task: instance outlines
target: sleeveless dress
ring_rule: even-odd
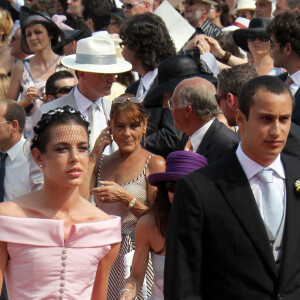
[[[125,275],[124,260],[124,255],[135,249],[135,243],[134,236],[138,219],[120,202],[116,202],[114,203],[99,203],[98,207],[106,213],[120,216],[122,221],[122,239],[120,251],[110,273],[108,291],[107,300],[115,300],[119,299],[121,289],[123,288]],[[148,188],[146,176],[146,170],[149,162],[152,156],[150,155],[147,160],[141,174],[135,179],[122,185],[121,186],[128,191],[139,201],[148,207],[150,204],[148,197]],[[153,283],[153,272],[151,259],[149,261],[146,273],[147,281],[148,297],[151,296],[151,290]],[[97,179],[97,186],[101,186],[98,184],[101,179],[101,169],[104,157],[104,154],[100,159]],[[141,291],[136,299],[143,300]]]
[[[111,244],[120,242],[121,238],[120,232],[121,224],[119,216],[108,220],[98,222],[73,224],[66,240],[64,240],[64,220],[29,218],[20,218],[16,217],[0,216],[0,241],[7,242],[7,248],[9,256],[8,262],[5,273],[5,277],[8,294],[10,300],[57,300],[61,299],[74,300],[91,299],[94,282],[98,264],[111,248]]]
[[[39,90],[41,94],[45,93],[45,90],[46,80],[40,81],[35,81],[31,74],[30,67],[30,60],[28,59],[24,59],[23,61],[24,67],[23,71],[21,84],[22,90],[22,96],[24,96],[24,94],[27,90],[29,87],[34,86]],[[26,113],[26,122],[24,132],[25,139],[31,135],[33,121],[33,117],[34,113],[43,103],[40,99],[36,99],[33,106],[29,106],[25,109]],[[67,70],[69,69],[61,64],[61,58],[63,57],[59,57],[56,67],[55,72],[57,72],[63,70]]]

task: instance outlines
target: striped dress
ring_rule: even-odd
[[[107,300],[118,300],[120,297],[120,292],[124,285],[125,272],[124,263],[124,255],[135,249],[135,242],[134,238],[136,225],[138,220],[121,202],[116,202],[114,203],[101,203],[97,206],[109,215],[116,215],[121,217],[122,223],[122,239],[120,251],[110,273],[107,297]],[[122,185],[121,186],[129,192],[139,201],[148,207],[150,204],[148,197],[148,192],[146,174],[147,167],[152,155],[150,155],[147,160],[141,174],[135,179]],[[151,290],[153,283],[153,272],[151,259],[149,261],[146,273],[147,281],[148,297],[151,297]],[[104,154],[100,160],[97,178],[98,187],[101,179],[101,169],[104,157]],[[141,291],[136,299],[143,300]]]

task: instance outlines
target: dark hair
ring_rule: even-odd
[[[55,85],[56,81],[61,79],[68,78],[74,78],[74,76],[71,72],[64,70],[56,72],[49,77],[46,82],[45,88],[46,96],[51,95],[55,97],[56,97],[57,86]]]
[[[218,75],[218,88],[220,92],[221,90],[222,96],[228,95],[226,93],[230,93],[236,96],[238,96],[240,92],[243,85],[251,79],[256,77],[259,76],[257,72],[254,67],[250,64],[240,64],[242,65],[237,65],[230,68],[223,69]]]
[[[15,120],[17,120],[19,125],[19,132],[21,135],[24,129],[26,119],[25,112],[22,106],[17,103],[16,101],[10,100],[1,100],[1,103],[5,103],[6,105],[6,111],[4,116],[3,116],[6,120],[11,122]]]
[[[137,120],[139,124],[144,123],[147,121],[147,117],[146,110],[143,103],[133,103],[127,100],[125,102],[121,103],[116,103],[113,101],[111,108],[110,115],[110,119],[111,121],[117,117],[122,113],[126,113],[131,117],[137,119]],[[134,95],[130,94],[123,94],[116,98],[127,97],[125,98],[135,97]]]
[[[222,35],[216,38],[221,47],[224,51],[228,51],[233,55],[238,57],[243,58],[243,54],[240,52],[239,48],[235,42],[234,41],[233,36],[233,32],[229,32],[228,34]]]
[[[278,43],[280,43],[280,47],[282,50],[286,43],[290,43],[293,50],[300,58],[300,12],[291,11],[287,11],[281,14],[280,14],[273,18],[267,27],[267,32],[270,36],[273,35]]]
[[[152,13],[147,13],[140,15],[136,15],[129,17],[121,27],[120,32],[120,37],[129,48],[133,51],[136,58],[140,59],[145,69],[151,71],[157,67],[161,61],[170,56],[176,54],[176,50],[167,28],[163,20],[158,16]]]
[[[99,31],[106,30],[109,24],[110,20],[110,12],[111,6],[109,2],[108,1],[100,0],[83,0],[82,3],[84,7],[82,14],[85,21],[90,18],[92,19],[94,28],[94,31]]]
[[[78,19],[70,19],[63,22],[65,23],[65,24],[76,30],[80,30],[80,32],[77,36],[76,34],[75,40],[78,41],[85,38],[90,37],[92,34],[90,29],[87,24],[83,21]]]
[[[133,73],[130,71],[128,71],[123,73],[117,74],[116,81],[117,82],[127,87],[128,87],[135,82],[135,79]]]
[[[46,148],[49,141],[52,128],[58,125],[68,125],[73,124],[80,125],[84,127],[89,136],[89,122],[84,118],[80,112],[69,106],[64,106],[64,107],[51,110],[43,114],[41,118],[33,129],[33,138],[31,144],[31,149],[36,148],[42,153],[46,153]]]
[[[226,27],[231,25],[233,23],[233,19],[229,12],[229,9],[228,4],[221,0],[215,0],[216,3],[217,1],[217,5],[215,5],[215,8],[217,12],[221,12],[220,17],[220,21],[222,25],[222,26]]]
[[[293,96],[288,86],[281,80],[274,76],[270,76],[267,75],[256,77],[247,82],[242,88],[238,96],[239,100],[238,107],[245,116],[248,121],[249,113],[250,109],[253,104],[254,100],[253,98],[256,93],[259,89],[264,89],[262,90],[268,91],[274,94],[279,95],[287,93],[291,96],[291,100],[293,101]]]
[[[167,227],[168,219],[171,207],[171,204],[169,200],[168,193],[165,182],[158,184],[158,188],[155,193],[154,202],[152,206],[150,208],[147,213],[153,214],[155,221],[157,227],[160,233],[163,238],[166,238]]]
[[[299,0],[286,0],[286,3],[289,8],[289,9],[294,10],[295,8],[299,8],[297,9],[300,10],[300,4]]]
[[[57,3],[53,2],[55,1],[43,0],[35,0],[32,5],[31,8],[33,11],[39,12],[46,13],[51,17],[55,14],[57,14]]]

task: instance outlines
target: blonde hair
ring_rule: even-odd
[[[0,74],[0,100],[5,100],[6,98],[7,93],[8,91],[10,79],[8,75],[4,74]]]
[[[12,32],[14,24],[11,16],[8,10],[7,10],[0,8],[0,29],[4,31],[4,33],[2,36],[2,42],[6,42],[8,39],[8,38]]]

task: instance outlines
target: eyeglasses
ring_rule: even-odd
[[[174,106],[173,103],[172,99],[169,99],[168,102],[168,106],[170,110],[172,110]]]
[[[168,192],[173,193],[175,192],[176,184],[176,182],[166,182],[166,188]]]
[[[113,103],[119,103],[117,104],[123,103],[127,101],[131,102],[132,103],[142,103],[143,101],[143,99],[139,97],[118,97],[120,98],[115,98],[117,99],[113,100]]]
[[[139,1],[141,2],[129,3],[125,3],[124,6],[123,4],[121,8],[124,10],[125,9],[130,10],[136,5],[144,3],[144,1]]]
[[[122,43],[119,43],[120,48],[123,49],[124,49],[124,46],[128,44],[124,42],[120,42]]]
[[[0,124],[9,123],[12,121],[1,121]]]
[[[262,42],[267,42],[271,39],[267,36],[249,36],[247,39],[248,42],[253,42],[257,39]]]
[[[60,93],[64,94],[68,94],[74,87],[75,86],[66,86],[62,87],[56,90],[55,94],[59,94]]]

